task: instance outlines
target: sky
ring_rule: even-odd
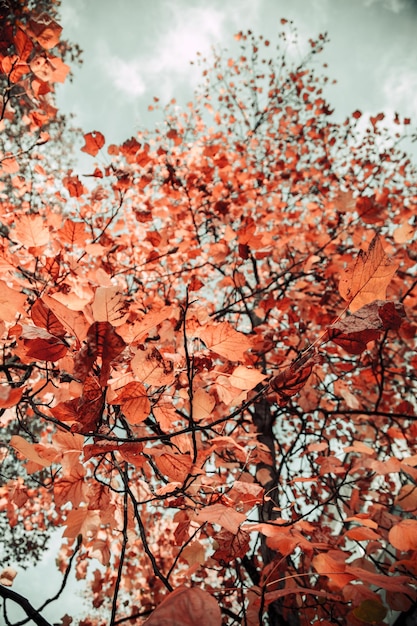
[[[191,99],[200,77],[198,66],[189,64],[199,50],[204,55],[210,54],[211,47],[233,49],[238,45],[232,36],[239,31],[249,29],[277,43],[281,18],[292,19],[300,34],[300,54],[308,39],[326,30],[331,38],[326,51],[317,57],[317,66],[328,63],[328,76],[338,81],[336,86],[328,88],[327,95],[336,120],[341,120],[357,109],[373,115],[381,111],[417,119],[417,0],[151,0],[62,0],[61,12],[64,36],[80,45],[84,52],[84,66],[75,69],[73,82],[64,85],[58,89],[58,104],[63,112],[76,114],[76,123],[86,132],[99,129],[110,143],[119,143],[131,137],[139,130],[152,127],[159,118],[147,111],[155,95],[164,104],[174,97],[180,105]]]
[[[317,58],[318,66],[328,63],[328,76],[338,81],[335,86],[329,87],[327,95],[336,120],[341,120],[357,109],[373,115],[381,111],[411,118],[417,125],[417,0],[62,0],[61,12],[64,37],[79,44],[83,50],[84,63],[81,68],[75,68],[73,80],[58,89],[58,105],[62,112],[75,114],[75,123],[85,131],[99,130],[105,135],[108,143],[120,143],[133,136],[139,130],[152,127],[157,119],[155,114],[147,111],[155,95],[164,103],[175,97],[179,104],[184,104],[191,99],[193,91],[200,81],[198,67],[190,64],[198,51],[205,55],[209,54],[212,46],[233,49],[236,44],[233,35],[239,31],[250,29],[276,43],[281,18],[292,19],[300,34],[300,54],[305,41],[325,31],[329,32],[330,42],[325,52]],[[55,534],[51,550],[46,553],[41,567],[19,572],[12,588],[25,595],[35,605],[57,592],[61,578],[54,575],[56,551],[60,540]],[[79,587],[72,579],[59,603],[48,608],[44,615],[52,621],[57,620],[66,612],[73,615],[74,607],[81,604],[74,595]]]

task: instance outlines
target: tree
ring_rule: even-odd
[[[55,83],[63,80],[69,73],[69,68],[63,61],[69,58],[72,63],[80,63],[80,50],[67,41],[58,39],[62,30],[57,21],[58,2],[42,1],[22,3],[10,0],[0,5],[0,126],[0,152],[2,217],[8,215],[7,219],[0,222],[3,248],[9,233],[8,223],[19,204],[21,213],[32,214],[44,203],[45,191],[60,175],[71,167],[71,153],[75,135],[66,118],[59,114],[53,102]],[[23,525],[16,524],[2,515],[0,519],[1,528],[0,535],[2,562],[17,562],[24,567],[30,564],[29,556],[35,561],[41,556],[48,540],[51,528],[46,527],[30,533]],[[39,475],[28,477],[23,467],[9,455],[2,459],[1,478],[24,476],[26,488],[37,488]],[[22,429],[22,424],[12,420],[3,426],[2,441],[7,441]],[[64,210],[65,204],[55,195],[54,200],[55,209]],[[5,377],[11,381],[8,364],[2,371]],[[31,423],[32,434],[37,437],[36,424]]]
[[[417,178],[411,161],[398,145],[410,120],[394,119],[398,132],[382,127],[383,115],[372,116],[364,131],[359,110],[340,125],[333,121],[322,91],[327,80],[314,72],[314,60],[327,40],[320,35],[304,59],[292,61],[285,44],[294,27],[286,21],[276,55],[263,59],[271,43],[249,33],[238,33],[241,49],[236,58],[217,57],[202,71],[206,82],[184,112],[171,102],[162,128],[107,147],[100,131],[86,132],[83,150],[97,159],[91,171],[98,184],[89,190],[74,172],[62,178],[64,190],[45,184],[46,199],[29,216],[17,204],[1,218],[9,230],[1,254],[8,275],[2,286],[3,344],[2,418],[21,426],[6,447],[40,483],[35,495],[13,475],[2,489],[2,509],[12,524],[63,526],[65,540],[59,555],[60,569],[66,573],[75,561],[78,578],[87,578],[94,610],[82,625],[131,623],[182,624],[385,624],[394,618],[392,611],[408,611],[416,599],[416,404],[415,353],[416,293],[414,233]],[[12,590],[0,587],[2,596],[23,603]],[[31,619],[44,619],[30,603]],[[56,193],[66,208],[53,209]]]

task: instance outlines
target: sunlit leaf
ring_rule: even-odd
[[[223,322],[219,324],[205,327],[197,334],[209,349],[215,352],[224,358],[235,361],[243,360],[246,352],[251,346],[251,342],[249,338],[242,333],[238,332],[227,322]]]
[[[385,300],[387,288],[398,267],[398,265],[385,254],[379,235],[375,235],[370,244],[367,252],[360,251],[356,260],[344,273],[341,278],[339,284],[339,291],[341,296],[348,302],[350,311],[354,312],[365,305],[377,300]]]
[[[93,156],[96,156],[101,148],[104,146],[105,140],[103,134],[98,131],[94,131],[84,135],[85,145],[80,149],[83,151]]]

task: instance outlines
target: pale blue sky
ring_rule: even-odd
[[[66,37],[79,43],[84,52],[84,66],[75,70],[75,80],[59,89],[59,106],[66,112],[76,113],[77,121],[84,131],[101,130],[109,142],[120,142],[133,135],[140,128],[153,125],[157,115],[148,113],[147,108],[155,95],[165,102],[174,96],[180,104],[188,101],[199,79],[198,67],[189,65],[197,51],[208,53],[212,45],[231,48],[236,45],[232,34],[249,28],[276,43],[281,18],[293,19],[303,42],[326,30],[331,40],[326,52],[317,58],[317,64],[328,63],[328,75],[338,81],[336,87],[330,87],[327,94],[337,119],[343,119],[356,109],[373,114],[382,111],[399,113],[417,119],[417,2],[413,0],[151,0],[63,0],[61,20]]]

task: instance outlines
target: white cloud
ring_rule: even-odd
[[[107,71],[116,89],[132,98],[136,98],[144,94],[146,90],[146,85],[142,76],[142,64],[137,60],[133,60],[131,61],[122,59],[116,56],[110,56],[107,60]]]
[[[417,70],[405,67],[396,66],[390,69],[388,75],[385,79],[383,85],[383,93],[387,103],[387,107],[400,112],[400,113],[412,116],[415,120],[417,117]]]
[[[150,51],[126,59],[111,51],[107,42],[100,45],[100,52],[97,57],[103,70],[110,78],[115,88],[128,95],[132,99],[141,96],[147,92],[151,95],[158,95],[165,100],[172,98],[178,87],[178,83],[184,83],[194,87],[201,76],[200,69],[190,64],[199,51],[203,56],[209,55],[212,46],[229,45],[232,40],[231,34],[245,27],[254,27],[259,21],[263,0],[232,0],[226,3],[219,2],[208,5],[192,6],[185,0],[174,2],[165,1],[162,13],[165,17],[161,23],[159,33],[150,47]]]
[[[404,0],[364,0],[364,4],[366,8],[375,4],[383,5],[383,7],[393,12],[394,13],[398,13],[403,10],[407,7],[407,2]]]

